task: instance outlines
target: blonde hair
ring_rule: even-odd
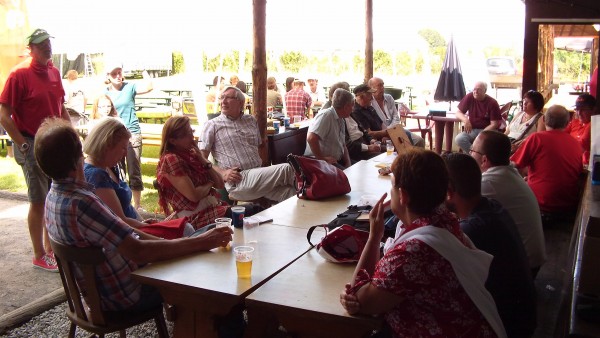
[[[94,159],[102,159],[108,150],[124,139],[130,139],[131,134],[119,119],[111,117],[105,117],[98,122],[90,131],[83,144],[83,152]]]
[[[111,98],[107,95],[102,95],[97,98],[94,102],[92,109],[91,119],[94,120],[101,118],[105,116],[100,116],[98,112],[98,104],[100,100],[101,99],[105,99],[109,101],[111,106],[111,109],[107,116],[112,117],[118,117],[118,114],[114,105]]]
[[[78,77],[78,72],[75,70],[70,70],[66,73],[65,77],[69,80],[76,80]]]

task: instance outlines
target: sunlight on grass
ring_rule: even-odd
[[[4,190],[12,192],[21,192],[26,193],[27,189],[21,167],[17,164],[13,158],[6,158],[6,148],[0,151],[0,190]]]
[[[27,189],[21,167],[17,164],[13,158],[6,158],[6,148],[0,150],[0,190],[15,192],[26,193]],[[142,178],[144,186],[141,203],[142,207],[150,213],[159,212],[158,199],[158,193],[153,185],[153,181],[156,177],[156,165],[146,164],[142,164]],[[159,147],[152,147],[148,146],[143,149],[143,157],[147,157],[158,158]]]

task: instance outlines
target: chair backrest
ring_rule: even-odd
[[[271,164],[276,164],[287,163],[287,154],[302,155],[305,153],[308,128],[304,127],[297,130],[291,130],[281,134],[269,135],[269,153]]]
[[[508,114],[513,104],[512,101],[509,101],[500,108],[501,121],[500,125],[498,129],[500,132],[504,132],[506,130],[508,123]]]
[[[500,109],[500,114],[505,121],[506,121],[508,117],[508,113],[511,108],[513,104],[512,101],[510,101],[502,106]]]
[[[96,326],[103,326],[107,324],[102,310],[100,298],[97,285],[95,267],[106,260],[103,249],[99,247],[77,247],[62,244],[50,239],[50,243],[55,255],[64,289],[66,294],[70,312],[70,316],[74,316],[79,320],[91,323]],[[85,285],[80,285],[76,280],[76,273],[75,266],[81,272]]]

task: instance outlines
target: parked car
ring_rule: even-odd
[[[514,59],[507,57],[493,57],[487,59],[486,63],[489,74],[494,75],[516,75],[517,71]]]

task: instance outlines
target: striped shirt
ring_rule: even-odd
[[[137,269],[138,265],[120,254],[117,250],[122,241],[132,234],[133,229],[125,223],[106,206],[93,192],[93,188],[90,184],[70,178],[59,180],[54,180],[47,196],[45,208],[45,219],[49,234],[52,239],[62,244],[80,247],[102,247],[107,260],[96,267],[96,275],[103,309],[111,311],[124,310],[139,302],[141,286],[131,278],[131,273]],[[79,271],[78,273],[78,283],[85,284]]]
[[[200,138],[199,149],[211,152],[220,167],[225,169],[237,167],[246,170],[260,167],[262,163],[258,150],[261,140],[257,123],[254,117],[250,115],[241,115],[241,117],[235,120],[228,118],[224,113],[217,117],[206,122]]]

